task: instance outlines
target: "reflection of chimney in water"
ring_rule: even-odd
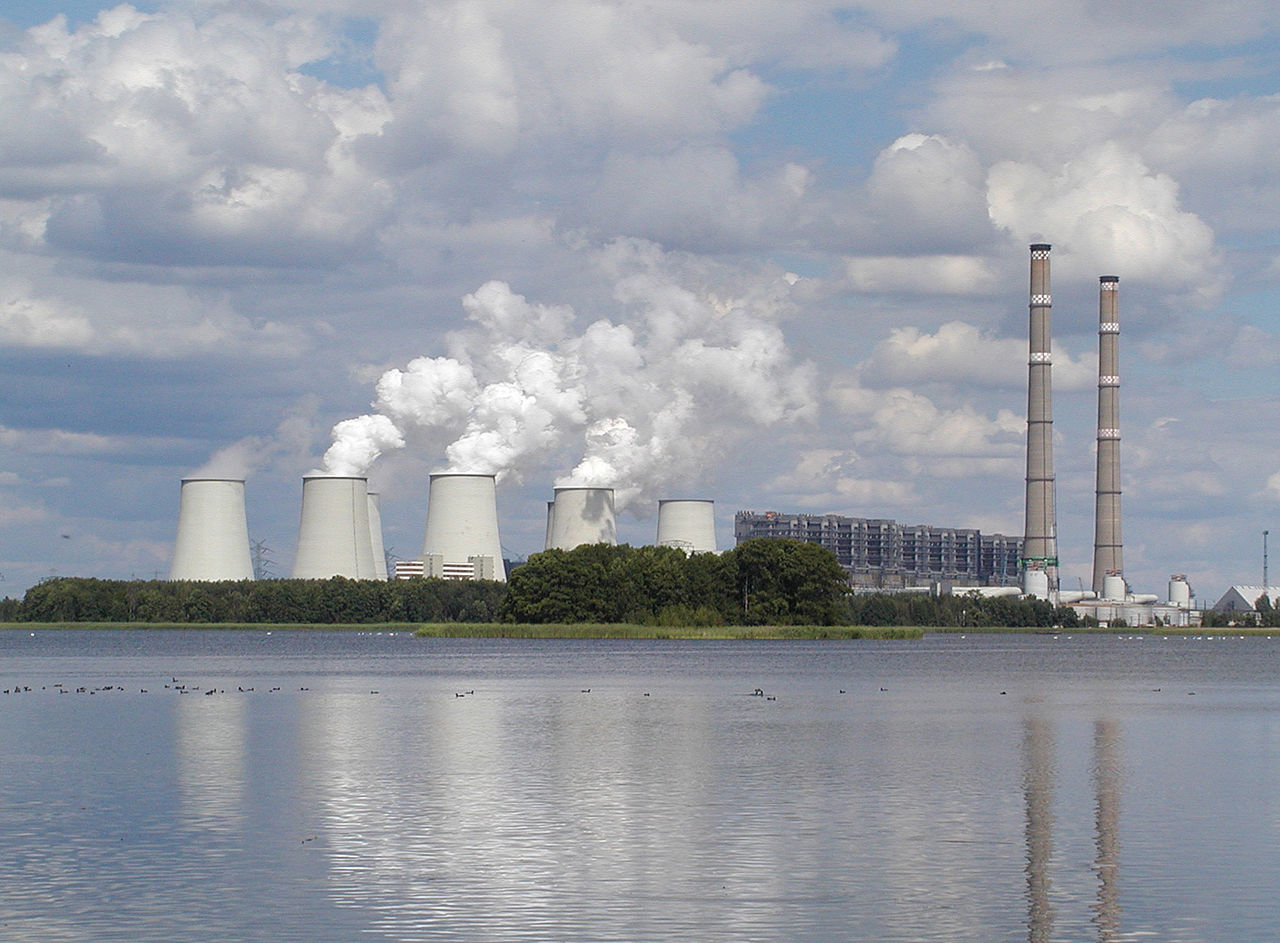
[[[1054,747],[1052,729],[1048,720],[1042,717],[1029,717],[1024,724],[1023,748],[1027,862],[1028,940],[1032,943],[1049,943],[1052,937],[1053,913],[1050,903],[1050,887],[1049,866],[1052,855]]]
[[[1094,907],[1099,943],[1112,943],[1119,939],[1119,915],[1118,868],[1119,846],[1118,830],[1122,789],[1119,750],[1120,739],[1116,722],[1100,719],[1095,724],[1094,751],[1094,773],[1096,793],[1096,856],[1095,867],[1098,877],[1098,900]]]

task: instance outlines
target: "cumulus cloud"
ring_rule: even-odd
[[[1063,267],[1068,275],[1103,269],[1123,271],[1127,277],[1158,282],[1208,296],[1221,289],[1213,266],[1213,232],[1200,218],[1179,208],[1178,185],[1171,177],[1150,172],[1139,156],[1113,143],[1097,145],[1057,168],[1047,170],[1025,162],[1001,161],[992,167],[988,177],[990,212],[993,222],[1023,240],[1042,238],[1049,232],[1064,251]]]
[[[853,442],[864,450],[881,449],[898,455],[987,457],[1014,454],[1021,449],[1025,431],[1025,417],[1008,410],[999,410],[994,417],[986,417],[968,404],[953,408],[942,408],[921,393],[905,388],[870,390],[854,382],[842,381],[832,385],[830,396],[837,410],[859,422],[852,434]]]
[[[937,383],[952,384],[963,387],[993,387],[1016,388],[1026,386],[1028,345],[1026,339],[1000,338],[983,333],[977,326],[952,320],[932,334],[911,326],[892,329],[889,336],[878,344],[868,359],[859,365],[859,377],[874,386]],[[1056,390],[1084,390],[1097,383],[1097,357],[1082,356],[1076,359],[1060,348],[1054,351],[1052,382]]]

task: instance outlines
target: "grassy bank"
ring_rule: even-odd
[[[760,639],[822,639],[919,638],[925,633],[923,629],[907,627],[805,626],[657,626],[629,624],[413,623],[330,624],[160,623],[90,622],[33,623],[0,623],[0,629],[22,630],[30,632],[56,630],[204,630],[272,632],[307,631],[406,632],[421,637],[444,638],[558,638],[701,639],[741,640]]]

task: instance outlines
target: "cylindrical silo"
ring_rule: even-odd
[[[1102,582],[1101,598],[1107,601],[1125,601],[1127,594],[1127,585],[1122,575],[1113,572],[1106,575]]]
[[[181,484],[178,528],[170,574],[170,580],[198,580],[203,581],[244,580],[253,578],[245,504],[245,482],[241,479],[183,479]]]
[[[292,577],[300,579],[325,579],[336,575],[356,579],[377,579],[377,572],[374,561],[369,516],[367,481],[365,477],[304,476],[298,546]]]
[[[1040,599],[1050,599],[1048,572],[1044,569],[1028,567],[1024,569],[1022,585],[1023,594],[1029,596]]]
[[[371,548],[376,579],[386,581],[388,577],[380,511],[380,496],[376,493],[370,492],[367,496],[371,544]]]
[[[1185,575],[1179,574],[1170,575],[1168,586],[1168,602],[1172,605],[1185,609],[1191,609],[1191,588]]]
[[[678,547],[690,553],[717,552],[713,501],[699,499],[659,500],[656,545]]]
[[[614,502],[614,490],[610,488],[572,487],[559,487],[554,489],[555,500],[552,523],[551,546],[558,549],[569,550],[581,545],[601,543],[613,545],[617,542]]]
[[[496,501],[496,478],[492,475],[449,473],[437,473],[430,476],[428,506],[423,558],[428,576],[455,578],[481,578],[505,582],[506,577],[501,548]]]

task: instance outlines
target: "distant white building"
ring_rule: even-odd
[[[1246,612],[1254,612],[1257,600],[1264,595],[1268,596],[1274,606],[1280,603],[1280,586],[1265,587],[1261,585],[1236,585],[1229,588],[1213,607],[1213,611],[1219,613]]]

